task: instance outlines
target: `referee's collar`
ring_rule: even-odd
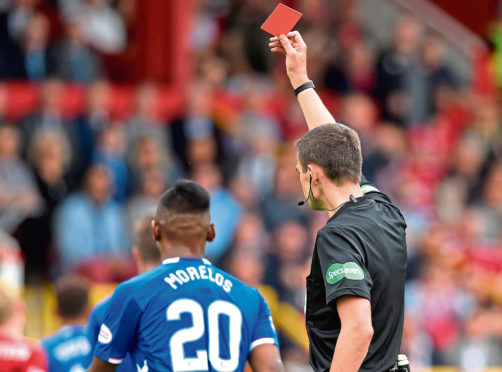
[[[365,207],[374,201],[373,200],[369,199],[364,195],[361,195],[363,196],[352,198],[352,197],[337,210],[334,215],[329,218],[327,222],[328,223],[334,219],[347,209],[351,208],[353,209],[357,209],[361,207]]]

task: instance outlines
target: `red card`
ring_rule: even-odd
[[[279,36],[281,34],[287,35],[293,28],[302,16],[303,14],[289,7],[279,3],[278,5],[263,24],[262,23],[261,29],[275,36]]]

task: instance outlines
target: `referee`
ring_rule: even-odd
[[[326,225],[318,231],[312,261],[310,274],[307,278],[306,305],[306,324],[310,345],[310,362],[315,371],[347,372],[366,371],[379,372],[391,370],[395,365],[402,338],[404,307],[404,290],[407,260],[405,233],[406,224],[399,210],[387,196],[368,183],[361,175],[362,158],[359,138],[355,131],[335,121],[320,99],[307,75],[306,60],[306,45],[297,31],[270,40],[271,51],[286,54],[286,69],[310,131],[296,142],[298,159],[296,167],[306,200],[312,209],[327,212],[329,219]]]

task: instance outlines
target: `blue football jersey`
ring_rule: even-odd
[[[92,354],[91,345],[88,338],[86,326],[80,325],[68,325],[63,327],[56,333],[48,337],[41,340],[41,344],[47,359],[48,367],[48,372],[83,372],[88,368],[92,360]]]
[[[88,326],[88,336],[91,346],[91,350],[94,351],[98,336],[99,330],[105,319],[107,309],[110,303],[111,297],[107,297],[102,301],[95,306],[91,313],[89,317]],[[127,355],[119,366],[117,367],[116,372],[137,372],[137,368],[133,364],[128,353]]]
[[[224,271],[214,266],[207,259],[191,258],[174,258],[166,260],[156,268],[135,277],[119,285],[112,296],[105,320],[101,326],[94,352],[97,357],[110,363],[120,363],[129,352],[138,372],[157,371],[243,371],[251,349],[264,343],[279,345],[268,305],[256,289],[250,287]]]

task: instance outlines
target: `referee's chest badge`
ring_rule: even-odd
[[[360,280],[364,279],[364,273],[362,269],[354,262],[347,262],[342,264],[338,263],[332,264],[328,269],[326,273],[326,279],[327,283],[331,284],[335,284],[344,278],[355,280]]]

